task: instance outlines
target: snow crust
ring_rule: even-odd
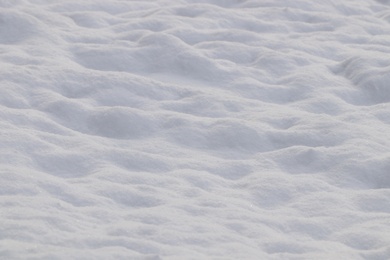
[[[0,0],[0,258],[5,259],[390,259],[390,1],[356,0],[333,1],[285,0],[82,0]]]

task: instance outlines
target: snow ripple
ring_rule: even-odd
[[[0,145],[0,223],[0,257],[7,259],[45,258],[52,259],[316,259],[385,259],[389,258],[390,183],[389,100],[389,1],[300,1],[269,0],[121,1],[0,0]]]

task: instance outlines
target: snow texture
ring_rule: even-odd
[[[321,0],[109,0],[0,0],[0,259],[379,259],[390,259],[390,0]]]

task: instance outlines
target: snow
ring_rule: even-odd
[[[313,1],[255,0],[82,0],[0,0],[0,258],[7,259],[390,259],[390,1],[378,0]]]

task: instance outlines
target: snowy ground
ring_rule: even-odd
[[[390,0],[293,0],[0,0],[0,259],[390,259]]]

